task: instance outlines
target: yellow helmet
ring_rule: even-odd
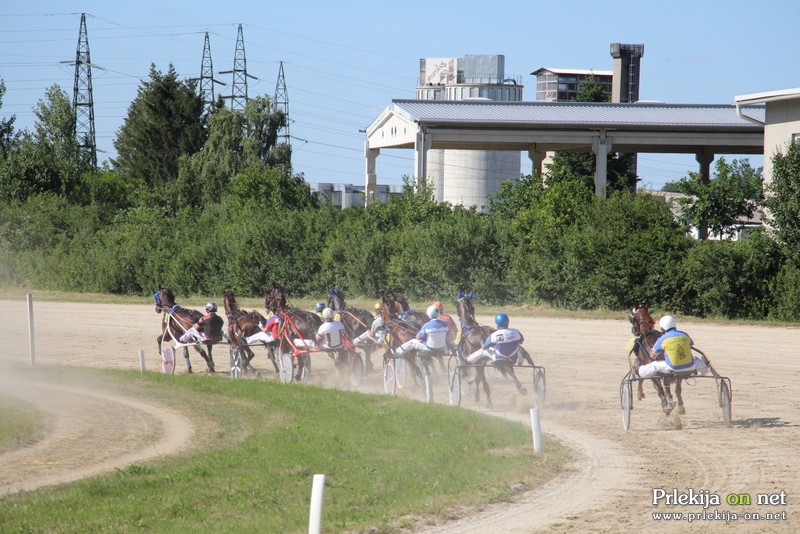
[[[373,307],[374,309],[374,310],[378,311],[382,309],[382,304],[379,300],[378,302],[375,302]]]

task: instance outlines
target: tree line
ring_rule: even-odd
[[[634,192],[636,179],[619,156],[609,163],[608,198],[593,195],[593,162],[575,154],[559,154],[549,170],[546,187],[541,176],[526,175],[505,182],[484,211],[434,201],[430,190],[407,181],[401,195],[387,202],[340,210],[320,202],[301,175],[291,173],[291,151],[276,135],[287,119],[265,97],[254,97],[243,111],[226,110],[221,103],[207,116],[192,81],[181,81],[172,67],[162,74],[153,65],[114,141],[119,157],[99,170],[87,167],[74,134],[74,112],[65,93],[54,85],[37,105],[35,130],[14,132],[13,117],[0,119],[0,285],[69,291],[146,295],[166,285],[180,294],[220,295],[227,289],[246,296],[261,296],[274,284],[285,285],[292,296],[321,296],[331,287],[346,287],[350,296],[374,297],[399,288],[415,300],[452,300],[458,290],[472,291],[486,304],[540,303],[571,309],[624,309],[641,300],[657,308],[690,315],[795,321],[800,310],[800,151],[795,144],[773,157],[773,180],[763,192],[760,170],[743,161],[719,159],[710,183],[691,173],[670,188],[689,194],[678,211],[658,196]],[[705,223],[711,235],[735,230],[742,218],[768,207],[770,230],[756,230],[746,240],[694,240],[687,231]],[[4,89],[0,81],[0,107]]]

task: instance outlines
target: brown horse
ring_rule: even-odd
[[[160,288],[154,295],[156,313],[163,313],[161,335],[157,337],[158,350],[160,355],[163,343],[174,339],[175,341],[203,317],[201,312],[181,307],[176,304],[174,294],[170,288]],[[206,362],[209,372],[215,373],[212,351],[213,344],[207,342],[208,353],[198,344],[194,345],[194,349],[201,355]],[[189,374],[193,373],[189,356],[188,347],[184,346],[183,351]]]
[[[338,289],[330,289],[328,293],[327,303],[327,307],[339,313],[340,319],[344,326],[347,337],[351,340],[355,339],[371,328],[372,323],[375,318],[369,311],[361,308],[347,307],[344,294],[344,288]],[[363,350],[366,358],[366,370],[371,370],[373,366],[371,359],[372,346],[368,344],[364,344],[357,347]]]
[[[267,294],[265,298],[265,309],[279,315],[281,320],[279,345],[281,353],[287,353],[295,355],[295,348],[294,339],[314,339],[322,323],[322,319],[314,313],[289,305],[286,296],[286,289],[282,286],[275,285]],[[303,376],[303,370],[310,371],[310,359],[308,354],[301,354],[297,359],[298,363],[295,378],[298,382]]]
[[[250,364],[255,355],[244,339],[261,331],[261,326],[266,323],[266,318],[260,313],[254,310],[250,311],[243,310],[239,308],[234,295],[233,291],[226,291],[223,295],[223,301],[228,321],[228,336],[231,344],[234,348],[242,350],[245,356],[244,365],[244,370],[254,370]],[[273,347],[267,345],[267,354],[273,365],[277,374],[278,367],[274,353]]]
[[[397,314],[399,318],[413,325],[416,325],[419,330],[429,319],[425,313],[418,312],[410,308],[409,304],[402,292],[394,296],[394,309],[397,310]]]
[[[387,355],[392,354],[406,342],[415,338],[419,332],[420,328],[415,321],[410,321],[404,315],[403,308],[398,302],[395,296],[384,296],[382,298],[382,318],[386,331],[385,344],[387,351]],[[410,365],[415,383],[420,386],[425,382],[420,365],[426,366],[430,363],[427,358],[423,358],[418,362],[414,355],[409,353],[405,359]],[[430,374],[431,367],[425,369]]]
[[[651,352],[658,338],[662,335],[655,327],[655,323],[646,304],[636,304],[629,314],[629,320],[632,324],[631,331],[635,338],[633,347],[630,353],[633,357],[632,365],[634,370],[638,370],[639,366],[652,363]],[[682,397],[682,378],[666,375],[650,379],[661,401],[662,409],[669,416],[675,406],[671,390],[671,383],[675,379],[678,414],[685,414],[685,409]],[[637,397],[640,401],[645,398],[642,381],[638,382]]]
[[[468,356],[482,347],[485,340],[494,332],[493,328],[479,324],[475,318],[472,292],[465,294],[459,290],[457,294],[456,306],[461,328],[461,332],[458,347],[458,354],[463,364]],[[487,406],[492,407],[490,389],[485,374],[485,365],[475,365],[467,367],[475,369],[475,403],[480,402],[480,388],[482,385],[487,401]],[[504,377],[511,380],[520,394],[527,395],[527,391],[519,381],[513,368],[513,363],[498,360],[494,365]],[[529,355],[523,351],[523,356],[532,367],[533,362]],[[467,381],[470,381],[469,373],[467,373]]]

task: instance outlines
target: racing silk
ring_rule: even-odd
[[[382,329],[383,325],[383,319],[381,315],[377,315],[370,327],[370,331],[374,333],[375,333]]]
[[[659,338],[653,347],[653,351],[658,354],[664,355],[665,361],[670,368],[677,370],[689,368],[693,366],[693,357],[691,351],[693,345],[693,341],[687,333],[674,329],[670,329]]]
[[[263,327],[262,330],[269,333],[276,341],[279,337],[280,317],[277,315],[272,315],[266,322]]]
[[[323,345],[327,348],[339,348],[342,344],[342,332],[345,326],[339,321],[330,321],[322,324],[319,328],[317,333],[323,338]]]
[[[432,350],[440,349],[446,347],[449,328],[448,324],[437,318],[429,321],[422,326],[417,336],[418,339],[424,341],[427,347]]]
[[[198,320],[198,328],[206,339],[218,339],[222,337],[223,319],[217,314],[212,312],[204,316]]]
[[[509,358],[516,353],[520,345],[525,339],[519,330],[512,328],[501,328],[492,333],[485,341],[483,347],[485,350],[493,349],[498,356]]]
[[[440,313],[439,319],[447,324],[449,329],[448,333],[447,340],[450,344],[454,343],[457,333],[457,327],[451,316],[444,314]]]

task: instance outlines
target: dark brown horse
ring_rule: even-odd
[[[398,302],[395,296],[384,296],[382,298],[382,318],[387,334],[385,338],[385,344],[388,354],[392,354],[405,343],[418,335],[421,325],[417,325],[416,321],[411,321],[404,315],[403,308]],[[415,383],[420,386],[425,382],[420,365],[427,365],[429,361],[423,358],[418,362],[414,355],[410,354],[404,360],[410,363]],[[430,373],[430,367],[426,371]]]
[[[425,313],[418,312],[410,308],[409,304],[403,293],[397,293],[394,298],[394,309],[397,310],[397,317],[413,325],[416,325],[419,330],[429,319]]]
[[[655,327],[655,322],[650,314],[647,304],[638,304],[632,308],[628,318],[632,325],[631,332],[636,337],[633,341],[634,345],[630,353],[633,357],[632,365],[635,371],[641,366],[652,362],[651,352],[657,340],[662,334]],[[662,375],[650,379],[660,399],[663,411],[669,416],[675,406],[671,390],[671,383],[675,380],[678,414],[685,414],[685,409],[682,397],[682,377]],[[643,390],[643,381],[638,382],[637,397],[640,401],[645,398]]]
[[[236,301],[233,291],[226,291],[223,295],[223,301],[228,321],[228,336],[231,344],[234,348],[242,350],[245,356],[244,365],[244,370],[254,370],[250,364],[255,355],[250,347],[244,339],[261,331],[261,326],[266,323],[266,318],[260,313],[254,310],[250,311],[240,309]],[[273,364],[276,374],[278,371],[278,367],[274,353],[273,347],[267,346],[267,355]]]
[[[327,303],[327,307],[339,313],[340,319],[344,326],[346,335],[350,340],[354,340],[371,328],[372,323],[375,318],[372,313],[362,308],[347,307],[344,294],[344,288],[338,289],[330,289],[328,293]],[[363,350],[366,358],[366,369],[369,370],[373,368],[371,360],[371,353],[373,348],[369,343],[358,347]]]
[[[281,319],[279,348],[281,353],[296,355],[295,339],[301,339],[314,340],[317,332],[322,323],[322,319],[314,313],[289,305],[286,296],[286,289],[282,286],[275,285],[267,294],[265,298],[265,309],[279,315]],[[301,380],[304,370],[310,370],[310,359],[307,354],[301,354],[297,359],[296,380]]]
[[[465,294],[460,291],[457,294],[456,307],[460,323],[461,331],[458,347],[458,354],[463,364],[469,355],[482,348],[485,340],[493,333],[495,329],[479,324],[475,318],[472,292]],[[487,401],[487,406],[492,407],[490,389],[485,374],[485,365],[476,365],[468,367],[475,370],[475,403],[480,402],[480,389],[482,385]],[[493,364],[504,377],[512,381],[520,394],[527,395],[527,391],[519,381],[513,368],[513,363],[499,360]],[[527,352],[522,354],[532,367],[533,363]],[[467,381],[470,381],[469,373],[467,373]]]
[[[176,304],[174,294],[170,288],[160,288],[154,295],[156,313],[163,313],[161,335],[157,337],[158,350],[161,355],[162,344],[171,340],[177,341],[182,335],[204,316],[201,312],[181,307]],[[215,372],[212,354],[212,343],[206,343],[208,353],[198,344],[193,345],[195,349],[206,361],[208,369],[211,373]],[[184,346],[183,351],[189,374],[193,373],[189,356],[188,347]]]

